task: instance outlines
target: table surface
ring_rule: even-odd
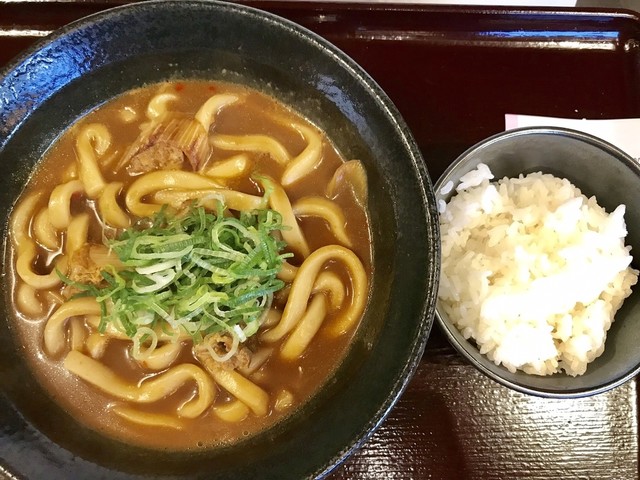
[[[640,21],[631,12],[451,7],[366,4],[269,2],[244,2],[278,13],[310,28],[337,45],[358,61],[389,94],[413,131],[434,181],[452,159],[480,139],[502,130],[505,112],[580,118],[619,118],[640,116]],[[545,479],[549,478],[616,479],[639,478],[637,379],[596,397],[565,400],[540,399],[509,390],[484,377],[455,353],[435,324],[423,358],[415,377],[386,420],[367,442],[330,476],[334,479]],[[0,67],[54,29],[83,16],[127,1],[0,1]]]

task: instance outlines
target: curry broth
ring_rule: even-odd
[[[16,314],[13,324],[35,375],[56,401],[75,418],[91,428],[122,441],[148,447],[169,450],[183,450],[214,447],[234,442],[263,430],[294,411],[314,394],[330,376],[344,356],[354,331],[336,338],[328,335],[322,327],[302,357],[294,361],[287,361],[275,354],[249,378],[270,394],[269,414],[261,418],[252,414],[240,422],[225,422],[216,417],[210,408],[196,419],[181,419],[182,429],[139,425],[125,420],[108,408],[119,401],[91,386],[66,370],[62,364],[63,356],[51,358],[43,352],[42,342],[44,326],[50,311],[42,318],[28,319]],[[112,138],[111,148],[101,161],[116,162],[139,134],[139,123],[146,121],[144,112],[149,101],[160,89],[178,94],[180,100],[170,103],[170,109],[192,115],[213,93],[224,92],[239,93],[245,97],[242,108],[223,108],[212,128],[216,133],[248,134],[262,133],[274,137],[295,155],[305,147],[304,138],[270,119],[274,115],[308,123],[270,97],[235,85],[189,81],[149,87],[127,93],[90,113],[65,133],[48,152],[30,181],[24,195],[37,190],[48,192],[65,180],[67,173],[75,161],[74,144],[79,127],[89,122],[106,124]],[[361,260],[370,280],[371,276],[371,245],[367,215],[349,192],[341,191],[335,200],[345,212],[347,230],[354,243],[353,250]],[[296,183],[288,192],[291,201],[309,195],[324,195],[327,184],[337,166],[343,161],[331,143],[323,137],[323,160],[314,173]],[[128,341],[111,340],[101,361],[123,379],[137,384],[152,374],[130,357]],[[175,412],[175,408],[191,398],[197,390],[193,381],[162,400],[148,405],[138,403],[137,410],[158,413]],[[299,223],[312,250],[335,241],[324,221],[304,217]],[[73,208],[93,212],[88,242],[101,243],[103,229],[98,221],[93,201],[79,198]],[[255,164],[255,171],[279,179],[283,167],[262,155]],[[58,251],[39,255],[34,268],[44,274],[52,269],[52,261]],[[290,392],[294,400],[291,406],[281,409],[274,408],[274,398],[283,390]],[[262,195],[254,182],[243,180],[232,186],[248,193]],[[177,362],[197,362],[191,353],[191,342],[187,339]],[[124,182],[125,188],[134,180],[126,175],[112,174],[104,180]],[[226,402],[228,395],[218,386],[214,406]],[[229,157],[231,153],[213,149],[211,161]],[[324,268],[333,269],[342,277],[346,276],[344,269],[330,262]],[[328,316],[323,325],[330,325],[339,312]],[[283,341],[271,344],[277,352]],[[125,121],[124,117],[134,115],[134,121]],[[11,274],[16,285],[15,269]],[[259,341],[253,348],[263,347]]]

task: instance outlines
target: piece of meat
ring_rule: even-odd
[[[127,168],[130,175],[138,175],[154,171],[163,170],[179,170],[183,168],[185,156],[181,149],[171,145],[162,143],[153,145],[133,156]]]
[[[101,273],[108,266],[120,270],[123,266],[116,253],[108,249],[106,246],[98,244],[85,244],[70,255],[68,262],[68,269],[66,274],[69,279],[75,282],[83,284],[89,284],[97,286],[103,286],[105,281]],[[66,285],[62,293],[65,298],[69,298],[81,290],[73,285]]]
[[[215,333],[207,337],[204,342],[195,346],[194,349],[196,356],[201,363],[208,369],[221,367],[232,370],[247,368],[250,364],[252,352],[247,347],[240,346],[235,354],[229,359],[223,362],[216,361],[211,355],[207,347],[208,344],[215,352],[218,356],[223,357],[232,349],[233,340],[229,334]]]
[[[145,173],[156,170],[173,168],[176,163],[181,167],[184,160],[190,165],[193,171],[197,171],[205,165],[211,154],[211,147],[209,143],[208,133],[202,125],[195,119],[166,114],[145,128],[133,144],[127,149],[119,163],[118,169],[127,166],[130,174],[136,173]],[[134,167],[129,168],[134,159],[141,156]]]
[[[101,273],[103,266],[97,264],[93,259],[91,255],[92,244],[86,244],[81,247],[72,253],[68,263],[68,278],[75,282],[87,284],[99,285],[103,280]]]

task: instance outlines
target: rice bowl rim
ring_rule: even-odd
[[[579,398],[601,394],[622,385],[640,373],[640,362],[620,375],[614,376],[608,380],[590,388],[572,388],[560,389],[530,386],[525,382],[520,382],[506,378],[505,375],[517,375],[525,378],[551,379],[561,377],[572,378],[564,373],[542,376],[526,373],[520,370],[513,374],[502,364],[496,364],[485,355],[480,353],[473,339],[466,339],[443,310],[439,296],[436,301],[435,317],[450,344],[479,371],[500,384],[518,392],[534,396],[553,399],[562,399]],[[461,176],[476,168],[479,163],[483,163],[478,154],[494,144],[508,141],[516,137],[531,135],[550,135],[569,138],[593,146],[621,163],[632,171],[640,179],[640,164],[628,154],[616,146],[594,135],[570,128],[546,126],[517,128],[497,133],[482,140],[467,149],[454,160],[433,184],[437,203],[441,200],[449,201],[450,197],[456,194],[456,187]],[[450,180],[454,183],[453,188],[445,195],[440,192]],[[491,182],[499,181],[505,175],[495,175]],[[571,184],[576,185],[569,177]]]
[[[435,196],[440,199],[440,191],[447,183],[454,172],[459,171],[462,167],[477,166],[477,163],[473,164],[474,154],[498,142],[504,142],[512,138],[534,134],[547,134],[567,137],[590,144],[604,151],[622,162],[640,177],[640,164],[635,159],[618,147],[594,135],[581,131],[569,128],[548,126],[535,126],[533,127],[521,127],[496,133],[476,143],[464,151],[451,163],[434,183]],[[465,168],[461,175],[471,170]]]

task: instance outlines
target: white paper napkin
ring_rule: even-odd
[[[523,127],[542,126],[569,128],[591,134],[600,138],[616,146],[636,159],[640,159],[640,119],[589,120],[585,119],[579,120],[562,118],[538,116],[511,114],[505,114],[505,130]]]

